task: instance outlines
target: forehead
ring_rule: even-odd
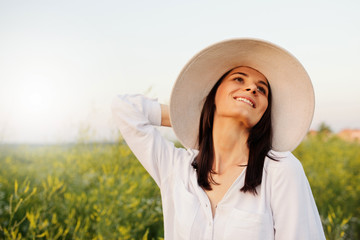
[[[230,71],[229,76],[236,73],[243,73],[250,77],[256,78],[260,80],[266,80],[267,83],[267,79],[262,73],[255,69],[247,66],[238,66],[240,67],[236,67]]]

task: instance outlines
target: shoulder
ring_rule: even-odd
[[[308,196],[311,192],[307,178],[301,163],[291,152],[278,152],[272,151],[268,153],[274,160],[267,157],[266,161],[265,170],[264,168],[267,185],[270,189],[270,192],[276,192],[275,196],[279,197],[282,196],[282,197],[286,196],[286,199],[298,198],[301,199],[300,195]]]
[[[299,178],[303,178],[301,177],[305,176],[303,168],[301,162],[290,152],[279,152],[272,150],[270,150],[268,156],[270,157],[266,157],[264,167],[268,175],[276,175],[273,177]]]
[[[178,154],[176,158],[176,160],[174,160],[174,165],[170,174],[169,175],[170,178],[175,179],[181,179],[182,182],[187,183],[190,179],[190,178],[196,171],[192,165],[192,164],[194,160],[198,154],[198,150],[194,149],[190,149],[178,148]]]
[[[188,173],[193,171],[194,169],[192,165],[192,163],[198,154],[198,150],[194,149],[188,149],[178,148],[178,150],[180,153],[176,162],[176,171],[179,171],[182,175],[186,176]]]

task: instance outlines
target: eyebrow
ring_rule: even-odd
[[[246,77],[248,77],[248,74],[241,72],[235,72],[232,74],[231,75],[237,74],[242,75]],[[264,81],[260,80],[259,83],[264,85],[268,88],[269,88],[268,83],[267,83]]]
[[[238,74],[248,77],[248,75],[242,72],[235,72],[232,74],[230,75]]]
[[[264,85],[268,88],[269,88],[268,83],[267,83],[264,81],[260,80],[259,83]]]

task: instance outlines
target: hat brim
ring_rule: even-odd
[[[272,126],[273,130],[272,149],[278,151],[291,151],[295,149],[305,136],[310,126],[313,117],[314,109],[314,91],[310,78],[302,65],[292,54],[280,47],[272,43],[256,39],[234,39],[221,42],[213,45],[203,50],[197,54],[188,62],[180,73],[173,87],[170,102],[170,118],[173,129],[180,142],[187,148],[197,148],[200,114],[206,97],[214,85],[224,73],[233,68],[240,66],[246,66],[254,68],[263,74],[269,81],[272,91]]]

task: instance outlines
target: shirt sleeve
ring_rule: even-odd
[[[161,183],[171,174],[174,167],[174,161],[180,158],[185,154],[190,154],[184,149],[176,148],[173,143],[165,139],[155,127],[161,125],[161,109],[160,105],[156,100],[147,98],[141,95],[119,95],[113,100],[112,107],[113,118],[124,139],[140,162],[153,178],[159,187],[161,187]]]
[[[277,158],[277,162],[273,161],[271,189],[271,207],[273,216],[275,233],[275,240],[286,240],[290,239],[295,240],[299,239],[316,240],[326,239],[325,238],[319,214],[307,179],[302,166],[298,159],[289,152],[281,157]]]

